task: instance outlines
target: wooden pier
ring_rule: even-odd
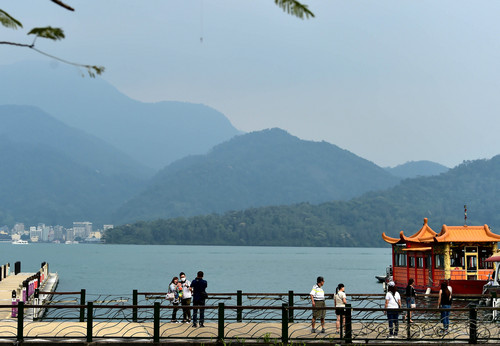
[[[46,292],[54,292],[58,283],[58,273],[49,273],[48,269],[48,265],[44,262],[38,272],[34,273],[26,273],[20,272],[20,262],[16,262],[16,271],[10,273],[10,265],[7,264],[2,266],[0,271],[2,272],[0,284],[0,305],[11,305],[15,299],[15,302],[22,301],[26,303],[34,303],[34,290],[37,288]],[[12,314],[13,308],[0,308],[0,320],[10,319],[13,318]],[[44,300],[49,299],[51,294],[43,294],[39,299],[39,304],[43,304]]]

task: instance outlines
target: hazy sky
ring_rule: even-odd
[[[237,128],[246,132],[278,126],[301,138],[332,143],[383,166],[392,166],[412,160],[431,160],[450,166],[472,159],[489,158],[500,153],[500,119],[497,115],[500,103],[500,1],[380,0],[304,0],[316,15],[316,19],[302,20],[285,14],[270,0],[163,0],[159,1],[129,0],[65,0],[77,10],[70,13],[47,0],[2,2],[0,7],[22,22],[25,29],[47,25],[63,27],[67,39],[56,43],[41,39],[36,42],[38,48],[69,60],[106,66],[103,78],[132,98],[146,102],[172,100],[206,104],[224,113]],[[0,45],[0,63],[5,64],[23,60],[50,60],[28,49]],[[0,39],[30,43],[25,30],[15,31],[0,27]]]

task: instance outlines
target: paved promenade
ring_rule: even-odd
[[[412,341],[406,340],[406,325],[400,325],[399,336],[393,339],[387,339],[387,322],[378,321],[368,325],[364,323],[353,323],[353,342],[363,342],[370,338],[374,342],[392,343],[411,342],[419,342],[419,338],[429,341],[444,343],[454,342],[463,343],[468,337],[466,324],[458,323],[453,325],[449,333],[443,334],[438,325],[430,325],[424,322],[411,324]],[[87,322],[59,322],[24,322],[24,338],[44,340],[54,338],[86,340]],[[104,321],[93,323],[93,338],[107,341],[133,338],[137,341],[142,340],[151,342],[153,337],[153,323],[115,322]],[[225,324],[224,335],[226,339],[254,341],[281,341],[282,323],[244,323],[232,322]],[[170,342],[177,340],[203,342],[201,341],[213,342],[217,340],[218,330],[218,323],[205,323],[205,328],[192,328],[191,324],[162,323],[160,327],[160,335],[163,340]],[[310,323],[289,323],[289,339],[295,342],[319,340],[333,342],[340,337],[335,331],[335,326],[332,322],[326,325],[326,333],[311,333]],[[0,342],[17,337],[17,324],[16,320],[5,320],[0,323]],[[489,332],[496,336],[500,330],[498,326],[491,324]]]

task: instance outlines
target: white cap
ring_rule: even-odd
[[[390,281],[388,284],[388,286],[395,286],[395,285],[394,281]]]

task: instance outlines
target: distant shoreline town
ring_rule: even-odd
[[[66,228],[60,225],[51,226],[40,223],[36,226],[31,226],[26,230],[24,223],[16,223],[12,229],[10,229],[6,226],[0,227],[0,242],[5,242],[28,241],[32,243],[104,243],[103,235],[105,231],[114,227],[113,225],[103,225],[102,229],[93,230],[93,226],[92,222],[84,221],[86,222],[73,222],[73,228]]]

